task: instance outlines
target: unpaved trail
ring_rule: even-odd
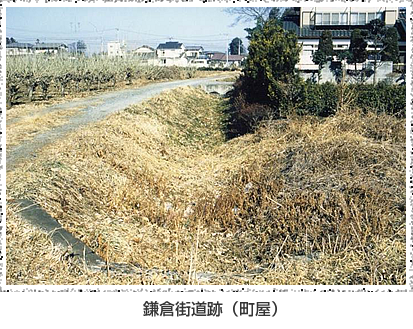
[[[187,80],[182,80],[152,84],[142,87],[117,91],[108,92],[100,95],[87,97],[79,100],[67,102],[49,107],[44,110],[48,112],[68,108],[79,107],[83,108],[78,115],[71,117],[67,123],[58,127],[36,135],[33,139],[29,140],[7,150],[6,159],[6,167],[7,171],[12,170],[19,162],[29,160],[35,158],[38,150],[58,139],[62,138],[69,133],[87,124],[98,121],[110,114],[123,109],[129,106],[146,100],[164,91],[179,87],[192,86],[207,86],[213,84],[217,84],[217,80],[227,78],[221,75],[204,78],[199,78]]]

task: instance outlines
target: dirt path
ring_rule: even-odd
[[[50,112],[67,108],[79,107],[83,108],[79,115],[71,117],[69,122],[56,128],[37,135],[31,140],[24,142],[17,146],[7,150],[6,163],[7,171],[13,170],[18,163],[24,160],[29,160],[35,158],[38,150],[47,145],[84,125],[101,120],[108,115],[112,113],[123,109],[133,104],[141,102],[169,89],[187,86],[207,86],[213,84],[217,84],[217,79],[223,79],[227,76],[211,76],[211,77],[186,80],[182,80],[153,84],[135,89],[131,89],[109,92],[95,96],[88,97],[80,100],[66,102],[46,108],[45,111]]]

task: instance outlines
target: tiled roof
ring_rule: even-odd
[[[308,28],[301,28],[295,23],[291,21],[284,21],[283,24],[283,28],[288,31],[294,31],[300,39],[301,38],[319,38],[322,34],[322,30],[315,30]],[[335,38],[350,38],[351,36],[351,30],[341,30],[331,29],[332,37]]]
[[[201,46],[185,46],[185,49],[188,50],[200,50],[204,48]]]
[[[226,61],[226,54],[224,53],[214,53],[214,54],[211,58],[211,60],[224,61]],[[240,61],[246,57],[242,55],[228,55],[228,61]]]
[[[18,43],[12,43],[6,44],[6,48],[22,48],[24,49],[29,48],[33,48],[33,45],[29,43],[20,43],[16,42]]]
[[[177,49],[181,48],[182,44],[183,43],[175,42],[165,42],[167,43],[162,43],[158,45],[157,49]]]
[[[64,44],[60,43],[38,43],[40,44],[36,44],[32,47],[35,49],[48,49],[59,48],[63,47],[66,48],[68,47]]]

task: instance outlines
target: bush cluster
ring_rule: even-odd
[[[247,95],[253,92],[246,86],[241,77],[236,83],[230,99],[231,105],[227,111],[226,128],[227,138],[231,138],[251,132],[260,121],[271,118],[282,118],[289,114],[304,115],[312,115],[323,117],[334,115],[339,107],[343,91],[341,88],[347,88],[351,90],[351,99],[345,100],[350,102],[352,107],[361,109],[365,113],[370,112],[391,114],[401,118],[406,116],[406,86],[387,84],[382,82],[375,85],[359,84],[344,87],[340,85],[329,83],[318,84],[298,79],[293,80],[289,83],[278,83],[277,102],[250,102]],[[258,88],[254,93],[259,93]]]

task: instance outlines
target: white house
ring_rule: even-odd
[[[204,50],[202,46],[185,46],[185,53],[187,58],[198,58],[203,54]]]
[[[132,51],[132,55],[144,59],[154,58],[155,56],[155,49],[149,46],[145,45],[141,46]]]
[[[185,48],[183,44],[178,42],[165,42],[167,43],[162,43],[157,46],[156,52],[158,60],[158,65],[165,66],[188,66],[188,61],[185,55]]]
[[[126,45],[124,42],[116,41],[111,41],[110,43],[109,41],[107,45],[108,49],[108,56],[111,57],[122,57],[126,56]]]

